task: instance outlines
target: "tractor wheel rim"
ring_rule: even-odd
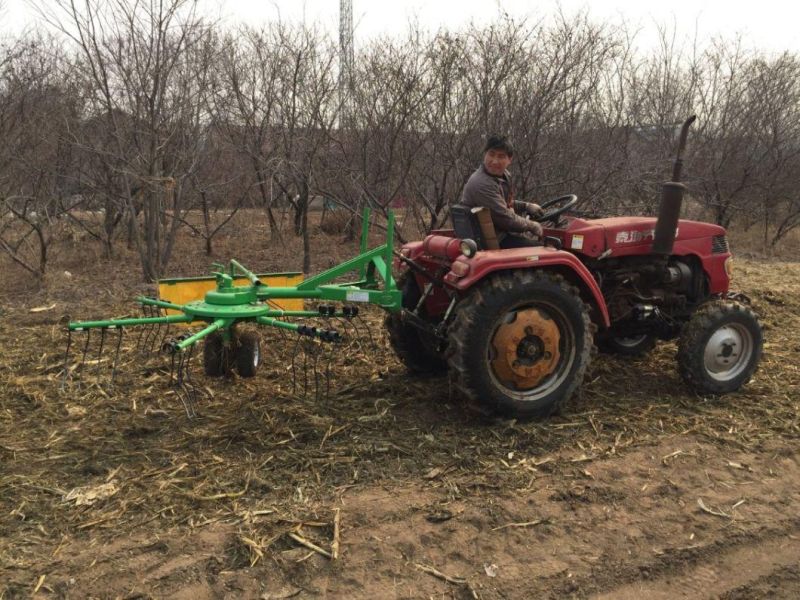
[[[514,395],[522,395],[526,397],[532,393],[541,393],[550,389],[552,376],[563,366],[562,332],[553,314],[543,308],[536,307],[509,311],[500,321],[491,338],[488,357],[491,374],[496,381]]]
[[[743,325],[731,323],[717,329],[710,337],[706,345],[704,353],[704,365],[707,373],[712,379],[723,382],[731,380],[739,376],[747,367],[752,357],[754,345],[751,333]]]
[[[628,348],[633,348],[644,342],[647,337],[647,334],[643,334],[638,336],[622,337],[617,337],[613,340],[620,346]]]

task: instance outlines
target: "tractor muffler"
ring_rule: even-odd
[[[657,221],[656,220],[652,253],[665,256],[671,255],[673,249],[683,198],[686,188],[680,181],[682,166],[682,155],[685,149],[689,128],[696,118],[693,114],[684,123],[682,127],[671,181],[665,182],[662,186],[662,193]]]

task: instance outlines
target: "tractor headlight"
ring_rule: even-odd
[[[459,247],[461,254],[468,258],[472,257],[476,254],[477,250],[477,245],[475,241],[471,239],[463,239],[460,243],[460,247]]]
[[[731,278],[732,280],[733,274],[733,257],[728,257],[725,261],[724,265],[726,273],[730,281]]]

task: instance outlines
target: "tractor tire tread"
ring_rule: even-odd
[[[492,277],[474,289],[460,302],[453,321],[448,328],[449,338],[445,354],[451,374],[451,383],[473,408],[486,415],[497,413],[520,418],[545,418],[559,411],[564,402],[571,397],[583,380],[591,360],[596,351],[593,341],[596,326],[591,320],[578,288],[570,283],[561,275],[548,271],[518,270]],[[562,293],[578,299],[583,307],[580,316],[584,330],[584,343],[580,353],[576,358],[578,365],[576,370],[556,399],[546,406],[523,414],[514,414],[509,407],[488,402],[480,396],[477,375],[466,363],[473,327],[478,319],[480,308],[486,305],[487,299],[498,294],[503,295],[535,282],[548,283],[558,287]]]
[[[389,344],[400,361],[411,373],[422,375],[433,375],[447,372],[447,362],[441,355],[433,353],[421,340],[418,331],[414,327],[403,322],[399,313],[390,313],[385,317],[384,325],[389,337]],[[411,274],[405,273],[397,279],[397,287],[403,291],[409,285],[408,280]]]

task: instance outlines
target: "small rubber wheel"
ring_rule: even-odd
[[[226,370],[226,351],[222,335],[218,332],[214,332],[207,336],[204,341],[203,350],[203,364],[205,374],[210,377],[220,377],[224,375]]]
[[[597,346],[599,351],[606,354],[623,356],[628,357],[637,357],[642,356],[650,352],[655,346],[656,342],[656,338],[649,334],[642,334],[637,336],[623,337],[609,337],[598,340]]]
[[[248,378],[255,376],[260,362],[260,337],[258,333],[253,331],[246,331],[238,335],[237,340],[235,359],[236,370],[241,377]]]
[[[385,327],[388,332],[390,345],[399,359],[411,373],[423,375],[431,375],[446,372],[448,367],[442,352],[438,349],[438,341],[417,328],[402,321],[399,313],[390,313],[385,320]],[[415,278],[409,272],[399,278],[397,284],[402,293],[402,305],[404,309],[415,310],[421,296],[421,292]],[[435,319],[428,318],[422,307],[420,316],[425,320],[435,323]]]
[[[722,394],[735,391],[750,380],[760,361],[763,343],[763,332],[757,317],[749,307],[737,301],[727,300],[715,300],[705,304],[698,309],[684,328],[679,341],[677,357],[679,371],[685,382],[699,392]]]

